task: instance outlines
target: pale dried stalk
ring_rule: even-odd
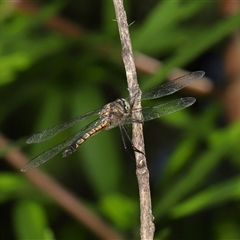
[[[139,151],[135,151],[136,165],[136,173],[138,181],[139,188],[140,204],[140,214],[141,224],[140,235],[142,240],[147,240],[153,239],[155,227],[154,228],[153,219],[151,205],[151,199],[149,181],[149,173],[146,162],[145,153],[143,133],[142,128],[142,123],[133,123],[132,140],[134,147]],[[113,0],[119,30],[120,38],[122,46],[122,56],[126,72],[128,87],[129,92],[131,100],[131,104],[133,104],[133,109],[141,109],[141,92],[139,88],[134,60],[132,50],[130,37],[127,20],[126,14],[124,9],[122,0]],[[139,111],[135,111],[133,114],[133,119],[142,120],[142,113]]]

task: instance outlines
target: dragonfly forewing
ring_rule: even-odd
[[[30,169],[35,168],[47,161],[53,157],[65,148],[69,147],[70,145],[79,139],[83,135],[92,129],[97,127],[98,126],[102,123],[101,119],[97,119],[80,130],[71,136],[66,140],[51,148],[34,158],[26,164],[24,166],[21,170],[23,172],[24,172]]]
[[[31,136],[26,142],[29,144],[33,143],[37,143],[45,141],[55,136],[65,130],[86,119],[87,117],[98,114],[101,109],[97,109],[99,110],[94,110],[84,114],[78,116],[66,122],[43,130]]]
[[[204,76],[205,72],[203,71],[196,71],[189,74],[183,76],[159,86],[148,90],[143,91],[141,99],[144,100],[154,99],[162,97],[168,95],[172,94],[182,89],[188,85],[194,82],[198,79]]]

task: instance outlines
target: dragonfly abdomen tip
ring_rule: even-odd
[[[70,148],[68,149],[63,152],[62,157],[66,157],[72,154],[75,150],[74,148],[74,150]]]

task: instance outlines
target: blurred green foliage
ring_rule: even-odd
[[[67,120],[82,113],[98,108],[120,96],[128,96],[124,68],[121,62],[121,49],[112,1],[70,1],[65,3],[57,1],[41,2],[41,10],[32,15],[18,11],[11,2],[0,2],[0,88],[1,110],[0,119],[2,132],[11,139],[17,141],[37,131]],[[221,127],[217,124],[222,113],[222,108],[217,100],[209,99],[209,103],[204,105],[204,110],[191,108],[158,120],[156,129],[152,129],[154,136],[150,141],[146,141],[146,149],[153,145],[157,153],[154,157],[147,151],[152,189],[153,205],[153,213],[156,225],[156,239],[240,239],[238,206],[239,198],[239,144],[240,126],[239,122]],[[217,15],[217,2],[195,1],[166,1],[125,1],[129,22],[135,21],[130,27],[133,49],[157,57],[165,58],[163,66],[154,76],[139,75],[140,85],[144,88],[158,85],[172,68],[188,65],[206,51],[222,43],[240,25],[240,14],[221,20]],[[63,159],[58,155],[41,167],[82,199],[96,212],[111,225],[129,239],[139,238],[139,204],[134,162],[123,150],[119,131],[115,129],[100,134],[84,143],[79,150],[67,159]],[[24,174],[13,170],[2,161],[0,177],[1,228],[0,239],[90,239],[92,235],[89,230],[81,226],[68,216],[53,202],[25,180]],[[78,37],[70,37],[47,26],[46,21],[56,15],[63,16],[79,24],[84,23],[87,31]],[[24,147],[26,154],[34,156],[60,141],[84,126],[85,122],[55,138],[40,144]],[[162,150],[160,139],[167,143],[172,152],[159,158]],[[173,129],[174,135],[160,131],[165,127]],[[151,122],[144,124],[150,132]]]

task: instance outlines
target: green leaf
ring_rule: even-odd
[[[138,221],[139,208],[137,202],[136,202],[124,195],[118,193],[114,193],[105,196],[102,198],[99,204],[100,209],[106,217],[110,219],[118,228],[124,230],[128,230],[133,227],[135,226]]]
[[[143,24],[134,32],[132,40],[132,44],[137,51],[145,52],[150,53],[154,53],[163,44],[167,41],[171,40],[168,35],[173,33],[176,27],[177,31],[180,27],[178,26],[181,21],[188,19],[201,10],[201,8],[207,4],[203,1],[194,1],[187,3],[181,4],[181,1],[161,1],[158,5],[154,7],[153,11],[150,12],[149,16],[145,20]],[[179,38],[180,35],[178,31],[178,35],[174,35]],[[174,41],[177,42],[175,37]],[[178,27],[177,29],[176,24]]]
[[[204,32],[199,30],[197,33],[188,38],[188,42],[187,42],[182,46],[178,50],[177,54],[172,55],[153,76],[148,78],[148,81],[145,81],[144,88],[147,88],[151,86],[156,85],[163,79],[164,79],[169,71],[173,68],[177,67],[181,67],[193,60],[202,53],[230,34],[237,29],[240,23],[240,14],[235,15],[230,17],[226,19],[221,20],[214,25],[204,29]]]
[[[174,218],[178,218],[186,216],[201,211],[218,206],[221,204],[234,200],[235,201],[239,199],[240,197],[240,177],[236,177],[231,179],[224,182],[208,188],[196,194],[192,197],[179,204],[170,211],[170,215]]]
[[[17,202],[13,210],[13,216],[14,228],[17,240],[18,239],[50,239],[48,240],[54,239],[53,235],[47,225],[48,225],[47,218],[46,214],[42,206],[35,202],[24,200],[26,201],[21,201]]]
[[[2,172],[0,175],[0,202],[4,202],[8,200],[16,197],[16,196],[26,183],[26,182],[22,177],[17,174]]]

